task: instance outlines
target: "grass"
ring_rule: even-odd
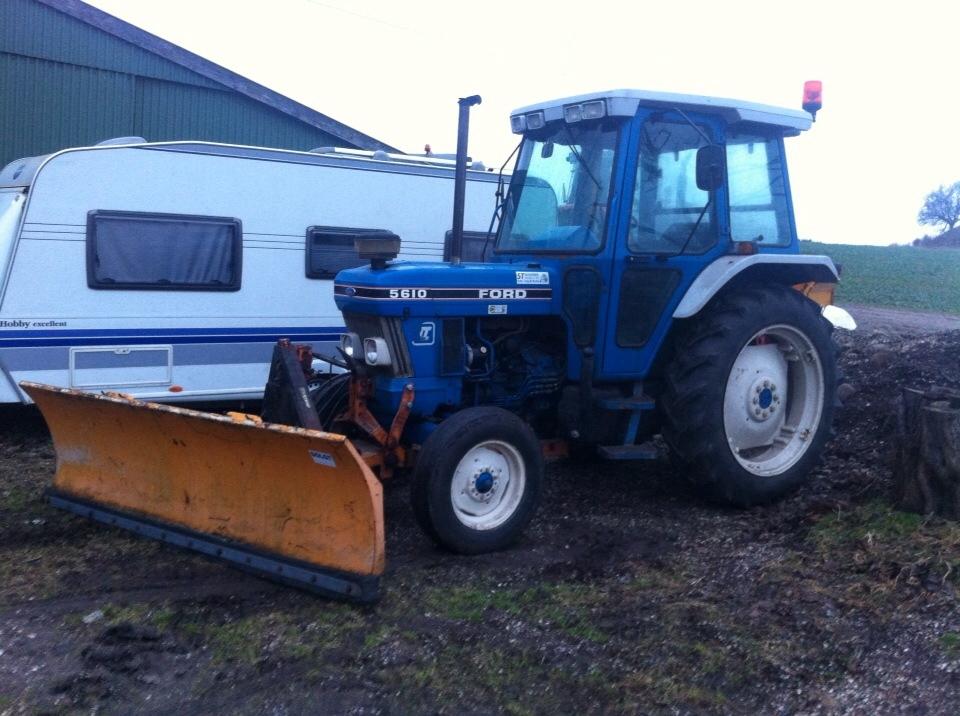
[[[625,678],[620,686],[627,694],[637,694],[639,698],[635,698],[633,705],[651,700],[662,706],[679,704],[700,709],[709,708],[720,709],[728,700],[722,691],[704,687],[691,683],[688,678],[667,673],[663,669],[651,672],[637,672]]]
[[[803,253],[828,255],[843,268],[842,279],[837,295],[838,301],[879,306],[960,314],[960,249],[926,249],[909,246],[885,247],[831,244],[803,241],[800,246]]]
[[[371,676],[397,695],[390,705],[401,713],[434,712],[436,703],[476,704],[480,713],[501,712],[518,716],[537,713],[564,713],[586,693],[590,693],[598,704],[617,704],[621,699],[616,683],[601,671],[584,660],[577,665],[570,663],[560,665],[543,654],[536,644],[518,642],[507,646],[494,644],[479,640],[466,644],[453,640],[436,644],[432,658],[420,659],[377,671]]]
[[[4,547],[0,548],[0,605],[4,606],[14,603],[35,599],[49,598],[57,594],[61,587],[61,579],[63,574],[82,562],[86,554],[80,547],[60,545],[56,547],[27,545],[9,548]]]
[[[9,546],[0,544],[0,606],[36,599],[50,598],[61,594],[66,589],[64,579],[70,577],[76,582],[95,564],[103,552],[108,551],[121,563],[125,560],[135,561],[151,559],[164,547],[158,543],[122,534],[107,535],[92,529],[68,543],[42,540],[43,531],[51,529],[50,518],[45,516],[47,523],[34,526],[38,538]],[[100,575],[98,579],[121,579],[124,573],[118,568],[114,568]]]
[[[244,614],[192,604],[177,604],[165,602],[160,604],[136,603],[121,605],[108,603],[101,607],[102,617],[88,627],[94,631],[124,623],[147,625],[184,643],[208,649],[214,663],[230,663],[245,666],[255,666],[265,654],[287,661],[316,659],[328,651],[340,647],[356,634],[358,642],[366,633],[365,649],[372,649],[393,634],[387,626],[369,633],[362,613],[346,604],[319,602],[297,610],[272,609]],[[63,624],[72,628],[89,628],[82,622],[88,611],[67,615]]]
[[[960,584],[960,524],[896,510],[881,501],[872,501],[846,512],[832,513],[821,518],[811,529],[809,536],[822,560],[848,561],[851,573],[871,573],[876,579],[876,587],[882,590],[902,584]]]
[[[476,586],[429,589],[423,594],[423,607],[427,614],[465,623],[460,634],[482,634],[485,629],[502,629],[506,615],[511,625],[521,625],[516,641],[500,643],[494,654],[484,648],[483,638],[472,639],[470,648],[445,643],[439,655],[428,663],[418,662],[391,674],[390,679],[404,678],[442,699],[464,690],[463,673],[468,672],[473,688],[486,694],[508,713],[563,711],[579,693],[591,693],[597,712],[640,712],[681,707],[699,713],[724,712],[730,699],[760,674],[780,671],[783,664],[792,663],[803,646],[776,628],[741,622],[709,601],[684,594],[691,580],[683,575],[660,572],[598,583],[548,582],[532,587]],[[553,657],[564,643],[574,645],[582,660],[564,660],[562,667]],[[634,613],[638,620],[607,619],[616,603],[617,614]],[[631,628],[629,638],[611,630]],[[656,620],[657,628],[646,628],[647,618]],[[543,634],[543,644],[529,634]]]
[[[947,656],[953,658],[960,657],[960,633],[954,632],[946,632],[938,640],[941,647]]]
[[[230,602],[202,604],[176,601],[103,605],[104,618],[90,626],[82,623],[83,612],[73,616],[69,626],[94,634],[121,621],[150,625],[218,670],[225,668],[237,678],[275,678],[262,669],[278,669],[276,678],[301,679],[312,688],[375,689],[388,710],[404,713],[435,711],[438,704],[459,704],[463,709],[512,714],[563,713],[575,707],[586,713],[692,712],[722,713],[744,707],[740,696],[755,680],[788,672],[797,675],[796,661],[810,660],[821,643],[800,640],[760,615],[754,620],[727,611],[699,592],[692,575],[677,571],[644,569],[633,574],[587,581],[545,581],[538,584],[503,584],[482,577],[471,584],[393,590],[377,607],[364,609],[332,602],[297,600],[285,607],[267,603],[252,609]],[[923,528],[922,522],[900,519],[867,529],[888,538],[899,538]],[[846,542],[848,529],[822,525],[824,546]],[[827,666],[842,676],[845,653],[841,648],[827,659]],[[955,646],[949,631],[939,643],[946,653]],[[195,682],[197,693],[222,687]]]
[[[189,608],[173,616],[163,611],[155,615],[154,624],[177,632],[189,639],[209,646],[215,661],[236,663],[251,666],[267,654],[285,660],[296,661],[321,657],[323,653],[342,646],[348,638],[365,633],[366,623],[361,613],[347,605],[319,603],[298,611],[273,610],[241,616],[224,615],[218,619],[200,611],[193,613]]]
[[[591,612],[607,600],[607,595],[593,585],[570,583],[546,583],[536,587],[512,588],[460,587],[431,589],[426,595],[425,600],[430,609],[449,619],[481,622],[489,612],[500,612],[535,623],[546,624],[566,635],[603,644],[609,639],[609,635],[591,623]]]
[[[7,511],[13,513],[23,512],[41,503],[41,495],[35,491],[16,486],[12,486],[0,491],[0,510]]]

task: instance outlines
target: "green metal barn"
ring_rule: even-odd
[[[0,167],[17,158],[47,153],[67,147],[89,145],[114,137],[137,136],[153,141],[190,139],[306,150],[320,145],[397,151],[384,143],[78,0],[0,0]]]

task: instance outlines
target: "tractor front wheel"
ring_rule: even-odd
[[[689,324],[677,338],[673,358],[666,372],[666,389],[661,399],[665,419],[663,435],[679,468],[709,498],[728,504],[745,506],[773,501],[799,486],[814,467],[830,434],[836,378],[835,354],[830,324],[821,316],[818,305],[789,287],[768,287],[742,290],[722,297]]]
[[[543,471],[543,462],[539,442],[529,425],[509,411],[493,407],[473,407],[456,413],[441,423],[424,443],[412,476],[412,506],[418,522],[427,534],[443,547],[464,554],[476,554],[502,549],[515,541],[532,518],[539,500]]]

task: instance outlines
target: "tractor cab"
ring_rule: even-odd
[[[598,375],[613,379],[638,379],[647,375],[684,295],[708,264],[726,255],[799,254],[782,139],[811,127],[809,113],[714,98],[627,90],[586,95],[527,107],[512,113],[511,126],[523,139],[491,260],[519,264],[534,263],[549,270],[563,290],[562,309],[574,339],[570,361],[575,370],[581,348],[593,347]]]

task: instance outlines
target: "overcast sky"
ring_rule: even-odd
[[[960,141],[957,39],[960,2],[916,0],[895,3],[684,0],[680,2],[459,0],[86,0],[96,6],[407,152],[421,152],[426,142],[437,152],[455,150],[456,98],[478,92],[484,101],[471,115],[470,153],[490,166],[502,163],[516,144],[508,125],[509,110],[532,102],[596,90],[625,87],[732,97],[799,108],[804,79],[821,79],[824,84],[824,106],[812,131],[787,143],[800,237],[836,243],[903,243],[934,229],[917,226],[916,215],[926,194],[939,185],[960,180]]]

